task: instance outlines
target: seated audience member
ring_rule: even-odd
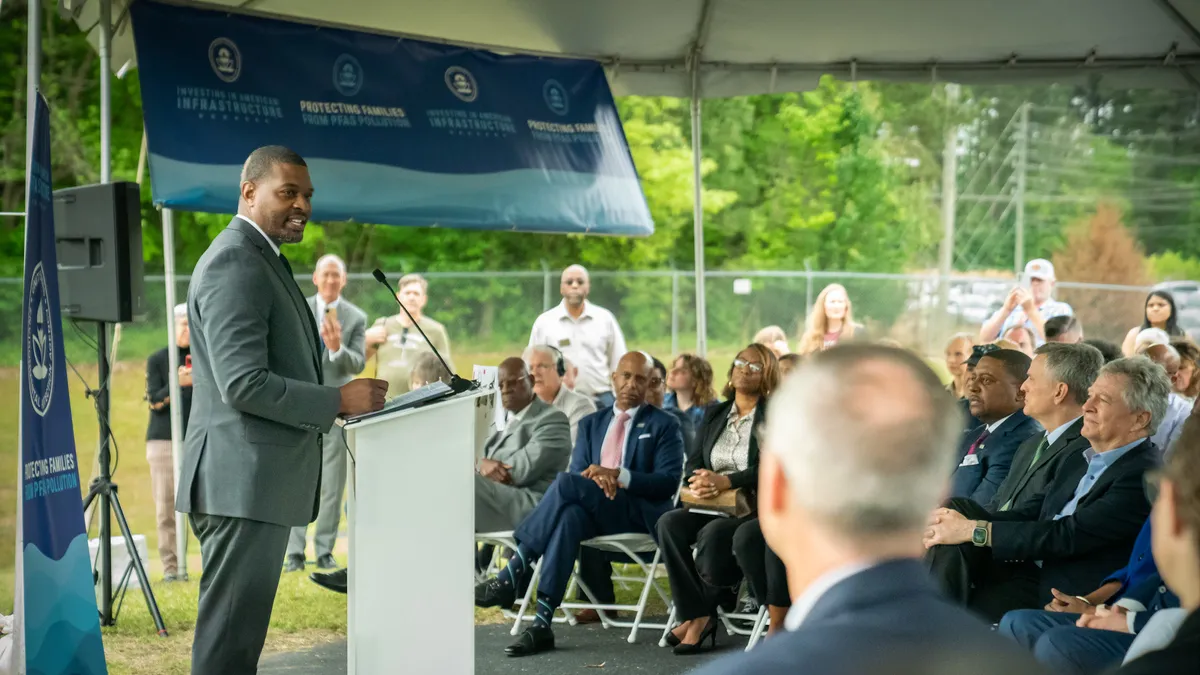
[[[969,607],[996,622],[1007,610],[1040,607],[1051,599],[1051,587],[1073,596],[1093,590],[1108,571],[1123,563],[1150,508],[1141,485],[1145,471],[1157,464],[1158,455],[1149,439],[1164,415],[1170,384],[1162,370],[1144,358],[1121,359],[1103,367],[1084,405],[1082,434],[1091,445],[1084,453],[1086,469],[1072,471],[1039,498],[1026,499],[1009,510],[994,512],[986,519],[968,519],[955,510],[939,509],[925,535],[925,545],[972,543],[991,550],[984,569],[973,572]]]
[[[1131,356],[1140,353],[1149,346],[1157,344],[1166,345],[1170,345],[1171,337],[1167,332],[1158,328],[1146,328],[1135,334],[1131,353],[1126,356]]]
[[[1033,652],[1038,661],[1062,675],[1086,675],[1119,664],[1139,632],[1144,629],[1151,616],[1159,610],[1179,605],[1178,599],[1164,586],[1155,566],[1151,550],[1151,527],[1148,519],[1134,545],[1127,565],[1104,580],[1100,587],[1085,596],[1072,596],[1053,590],[1054,596],[1043,610],[1017,610],[1004,614],[997,631]]]
[[[1168,344],[1171,339],[1185,337],[1186,333],[1178,324],[1179,317],[1175,301],[1171,293],[1164,290],[1154,290],[1149,293],[1145,301],[1143,322],[1129,330],[1122,345],[1124,356],[1131,356],[1139,352],[1142,346],[1143,336],[1153,335],[1154,343]]]
[[[1152,550],[1157,567],[1167,586],[1178,596],[1181,608],[1186,614],[1173,639],[1163,649],[1143,653],[1127,662],[1118,672],[1123,675],[1193,675],[1200,671],[1200,418],[1193,416],[1187,423],[1160,476],[1152,517]],[[1154,626],[1153,620],[1144,630],[1149,632]],[[1131,654],[1139,646],[1135,643],[1130,650]],[[1155,619],[1168,612],[1156,614]]]
[[[1191,413],[1192,403],[1173,391],[1169,395],[1167,412],[1157,430],[1151,438],[1160,454],[1166,455],[1182,429],[1183,424]],[[1143,349],[1142,354],[1163,368],[1168,377],[1173,383],[1177,378],[1181,360],[1175,348],[1169,345],[1152,345]]]
[[[537,559],[542,558],[534,621],[505,652],[510,656],[527,656],[555,648],[551,619],[562,600],[582,541],[597,536],[624,533],[653,533],[658,519],[671,508],[679,485],[684,455],[682,436],[677,418],[647,403],[646,395],[653,373],[651,361],[641,352],[629,352],[621,358],[611,379],[616,395],[615,405],[588,416],[581,423],[569,470],[558,475],[534,511],[521,523],[514,534],[519,547],[500,574],[476,586],[475,599],[477,607],[510,607],[516,599],[516,589],[528,582]],[[596,595],[612,595],[611,579],[586,581]],[[606,580],[608,588],[596,588]]]
[[[521,358],[512,357],[503,361],[498,368],[497,382],[507,419],[504,429],[495,433],[486,441],[482,458],[478,460],[475,481],[475,532],[495,532],[515,529],[536,506],[555,478],[567,464],[571,456],[570,427],[566,414],[534,395],[534,379]]]
[[[716,395],[713,385],[714,376],[712,368],[707,360],[692,353],[683,353],[676,358],[666,380],[667,392],[662,407],[667,410],[673,409],[684,413],[694,429],[698,427],[703,419],[706,408],[715,401]]]
[[[1082,342],[1084,338],[1082,325],[1078,318],[1072,315],[1055,316],[1044,323],[1047,342],[1059,342],[1072,344]]]
[[[951,499],[945,509],[934,513],[934,524],[949,509],[968,519],[990,520],[992,512],[1012,510],[1031,499],[1039,499],[1060,480],[1069,474],[1069,485],[1075,485],[1086,466],[1081,452],[1090,445],[1081,435],[1083,409],[1090,388],[1102,368],[1102,359],[1097,350],[1086,345],[1065,345],[1048,343],[1037,350],[1022,388],[1024,395],[1024,412],[1048,431],[1031,436],[1018,449],[1008,475],[989,503],[982,504],[962,499]],[[974,546],[965,532],[963,541],[933,546],[926,555],[926,562],[949,596],[966,605],[970,598],[973,574],[981,574],[988,564],[987,549]]]
[[[752,342],[766,346],[778,358],[790,353],[790,349],[787,340],[786,334],[780,326],[772,325],[761,329],[754,337]]]
[[[699,498],[713,498],[730,490],[741,490],[751,503],[757,486],[759,453],[757,433],[765,419],[768,398],[779,382],[778,363],[772,351],[762,343],[754,343],[742,350],[733,361],[723,393],[726,402],[709,407],[699,431],[697,445],[689,453],[684,473],[686,489]],[[732,589],[740,579],[732,548],[735,530],[750,517],[724,517],[694,512],[681,508],[665,514],[657,523],[658,537],[669,579],[679,625],[667,637],[678,655],[703,652],[703,644],[717,628],[716,606],[723,595],[732,595]]]
[[[974,340],[972,335],[968,333],[958,333],[949,340],[944,351],[946,368],[952,379],[947,388],[957,399],[966,399],[966,382],[968,374],[967,362],[971,355],[974,347]]]
[[[966,373],[965,378],[969,378],[975,367],[982,357],[995,351],[1002,349],[1002,347],[993,343],[977,345],[972,348],[970,355],[965,363]],[[959,405],[964,417],[964,432],[969,431],[978,427],[982,424],[970,411],[970,402],[965,396],[959,400]]]
[[[756,607],[766,606],[770,622],[768,635],[773,635],[785,629],[785,617],[792,604],[785,565],[778,555],[767,545],[759,519],[755,516],[738,527],[733,539],[733,552],[740,570],[747,583]]]
[[[1026,327],[1022,325],[1017,325],[1007,330],[1002,336],[1000,341],[1006,341],[1010,342],[1016,346],[1016,350],[1032,357],[1034,346],[1034,334]]]
[[[665,406],[667,372],[665,366],[660,360],[645,352],[641,352],[651,360],[652,368],[652,375],[646,396],[646,402],[674,416],[680,424],[684,445],[685,457],[692,453],[697,441],[698,425],[694,425],[688,415],[675,408],[669,408]]]
[[[781,378],[786,377],[801,363],[802,358],[799,354],[793,353],[789,353],[779,358],[779,365]]]
[[[425,352],[416,357],[410,372],[409,391],[438,381],[449,384],[451,376],[438,357],[431,352]]]
[[[970,413],[982,424],[964,434],[959,451],[959,463],[951,478],[950,497],[966,498],[980,504],[987,504],[1007,476],[1018,446],[1040,430],[1037,422],[1023,413],[1024,397],[1022,386],[1028,374],[1030,359],[1025,354],[1010,350],[998,350],[980,358],[968,379],[966,392]]]
[[[579,372],[579,368],[568,358],[564,357],[564,363],[566,371],[565,375],[563,377],[563,383],[570,390],[575,391],[575,385]]]
[[[1193,404],[1200,393],[1200,348],[1188,338],[1182,338],[1171,341],[1171,346],[1175,348],[1180,358],[1180,367],[1173,383],[1175,392]]]
[[[768,544],[784,559],[794,601],[786,619],[787,630],[749,651],[716,661],[697,671],[700,675],[897,672],[891,665],[920,657],[925,664],[940,663],[950,653],[959,658],[969,654],[972,675],[1040,672],[1032,659],[991,631],[987,625],[943,599],[914,555],[912,542],[920,536],[925,518],[946,490],[946,468],[952,462],[962,426],[953,401],[938,378],[915,354],[874,345],[839,346],[807,359],[772,398],[760,463],[758,503],[760,522]]]
[[[534,345],[526,348],[523,357],[534,379],[533,390],[540,400],[553,406],[564,413],[569,420],[571,443],[576,439],[578,423],[586,416],[596,411],[596,406],[592,399],[575,392],[565,386],[562,379],[566,371],[565,359],[556,348],[546,345]]]
[[[1121,348],[1114,343],[1094,338],[1085,340],[1082,342],[1091,346],[1100,351],[1106,364],[1122,357]]]

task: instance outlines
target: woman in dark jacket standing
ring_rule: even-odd
[[[727,490],[740,489],[751,498],[757,486],[759,452],[756,432],[765,418],[767,397],[780,384],[777,357],[764,345],[752,344],[739,353],[730,368],[728,382],[723,393],[727,401],[713,405],[706,411],[698,433],[695,448],[689,455],[685,472],[689,490],[699,498],[712,498]],[[697,513],[678,508],[658,520],[657,533],[671,585],[677,616],[682,623],[667,636],[678,655],[704,652],[703,643],[711,639],[714,645],[717,625],[716,608],[721,591],[736,585],[741,576],[733,552],[733,537],[739,526],[753,517],[734,518]],[[692,545],[697,548],[693,558]]]

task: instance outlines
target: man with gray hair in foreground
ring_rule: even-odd
[[[793,604],[786,618],[786,633],[771,639],[753,651],[716,662],[698,672],[706,675],[733,673],[835,673],[894,672],[920,664],[932,671],[950,662],[970,667],[972,673],[1041,673],[1029,657],[1014,649],[976,618],[942,598],[920,562],[922,528],[930,511],[945,496],[963,423],[956,404],[920,358],[898,349],[857,343],[819,352],[800,364],[772,400],[772,415],[766,423],[758,489],[758,512],[766,541],[785,563]]]

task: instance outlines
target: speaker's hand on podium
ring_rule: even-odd
[[[388,385],[387,381],[373,378],[358,378],[340,387],[341,399],[339,414],[346,416],[353,416],[381,410],[384,406]]]

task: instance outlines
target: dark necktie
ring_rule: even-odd
[[[1023,477],[1027,476],[1032,472],[1038,461],[1041,455],[1048,446],[1048,434],[1045,434],[1036,449],[1033,457]],[[1000,511],[1007,511],[1011,508],[1013,501],[1011,497],[1001,506]]]
[[[278,255],[280,260],[284,267],[290,279],[294,279],[295,276],[292,268],[288,260],[285,255],[281,251]]]

